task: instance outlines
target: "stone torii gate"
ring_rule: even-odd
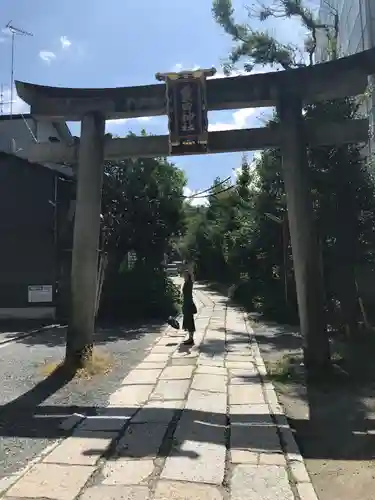
[[[81,121],[81,138],[70,146],[53,143],[32,144],[27,156],[30,161],[78,164],[76,207],[72,261],[71,317],[68,330],[67,358],[80,361],[91,347],[94,328],[102,181],[104,160],[114,160],[129,157],[154,157],[167,156],[173,151],[170,136],[133,137],[112,139],[105,136],[105,120],[110,119],[156,116],[169,114],[170,130],[176,125],[181,138],[179,154],[215,153],[258,150],[278,146],[281,151],[296,283],[301,331],[304,341],[305,364],[314,369],[324,368],[329,355],[321,350],[321,338],[326,335],[323,313],[323,288],[316,232],[314,226],[306,153],[306,144],[317,146],[368,142],[368,120],[348,120],[338,123],[327,123],[317,128],[304,123],[302,111],[303,104],[363,94],[367,87],[368,75],[375,74],[375,48],[355,55],[310,67],[277,72],[219,79],[205,80],[205,70],[184,74],[164,75],[167,84],[107,89],[77,89],[49,87],[16,81],[18,95],[31,106],[31,113],[39,119],[73,121]],[[176,97],[173,105],[173,80],[187,78],[199,83],[197,88],[192,83],[193,99],[189,105],[194,112],[191,116],[207,118],[207,110],[218,110],[277,106],[281,124],[272,127],[207,133],[207,124],[201,118],[196,136],[206,136],[206,141],[190,140],[179,126],[179,112],[183,113],[182,100]],[[198,127],[197,121],[190,131]]]

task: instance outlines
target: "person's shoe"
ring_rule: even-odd
[[[183,345],[190,346],[194,345],[194,339],[192,338],[190,338],[182,342]]]

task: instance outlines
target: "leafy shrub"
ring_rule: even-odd
[[[136,264],[133,269],[127,270],[122,270],[109,276],[104,284],[100,312],[101,317],[108,319],[118,320],[127,319],[165,319],[170,315],[175,315],[179,312],[180,304],[180,293],[178,288],[166,274],[163,269],[154,269],[142,264]]]

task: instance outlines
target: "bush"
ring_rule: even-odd
[[[230,287],[229,295],[231,299],[241,305],[248,311],[261,313],[266,319],[294,324],[298,322],[298,314],[294,287],[294,283],[289,282],[289,301],[287,305],[285,301],[284,283],[280,280],[274,279],[267,281],[247,277],[241,279]]]
[[[130,270],[122,270],[108,277],[104,284],[100,312],[101,317],[118,320],[129,319],[162,319],[166,320],[168,316],[177,314],[180,310],[180,292],[178,288],[166,274],[163,269],[153,269],[141,264],[137,264]]]

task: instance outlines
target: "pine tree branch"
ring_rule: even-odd
[[[249,58],[250,62],[244,66],[247,70],[251,70],[255,64],[259,64],[263,66],[269,64],[272,66],[280,66],[284,69],[303,66],[302,62],[297,62],[296,58],[297,52],[293,46],[280,43],[272,36],[266,32],[253,30],[249,25],[236,23],[234,16],[234,11],[231,0],[214,0],[212,8],[213,16],[216,21],[232,38],[237,44],[232,51],[229,57],[229,61],[223,66],[227,75],[242,58]]]
[[[333,25],[322,23],[317,19],[309,9],[303,6],[302,0],[277,0],[277,4],[272,6],[259,2],[259,9],[257,17],[260,21],[265,21],[270,18],[285,18],[290,19],[294,17],[299,19],[303,26],[308,30],[309,34],[304,45],[309,61],[309,65],[313,65],[317,46],[317,36],[318,30],[324,30],[330,43],[334,40],[337,40],[338,32],[338,15],[330,5],[326,2],[333,14],[334,20]],[[337,58],[337,54],[333,53],[333,58]],[[255,11],[249,11],[253,16]]]

